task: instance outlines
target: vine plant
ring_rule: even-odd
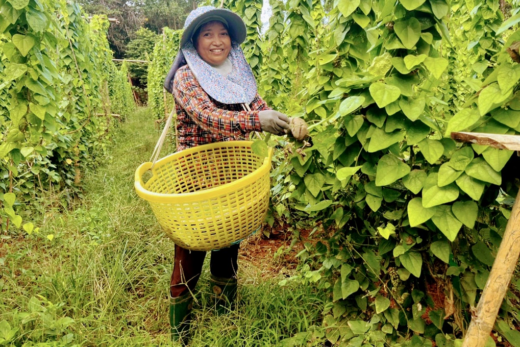
[[[44,204],[38,203],[31,205],[30,201],[43,202],[46,195],[66,191],[77,192],[81,182],[81,173],[86,167],[95,163],[95,157],[101,153],[110,138],[109,133],[111,110],[102,101],[101,93],[111,76],[105,73],[117,74],[109,53],[106,37],[106,20],[94,19],[90,26],[85,20],[78,5],[55,1],[23,0],[0,0],[0,107],[0,130],[2,138],[0,149],[0,229],[23,228],[30,234],[35,226],[30,222],[23,223],[23,219],[30,219],[36,209],[44,208]],[[124,90],[126,80],[121,84],[110,87]],[[118,109],[129,113],[133,104],[127,104],[126,108]],[[61,203],[67,205],[65,197]]]

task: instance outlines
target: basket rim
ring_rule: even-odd
[[[252,183],[270,171],[271,167],[271,160],[273,153],[273,149],[269,147],[269,153],[260,167],[254,171],[235,181],[202,191],[188,193],[172,194],[157,193],[147,190],[144,186],[145,184],[142,179],[143,175],[152,167],[152,162],[145,162],[138,167],[135,173],[135,181],[134,186],[137,194],[143,199],[150,202],[161,203],[184,203],[197,202],[210,199],[229,194],[238,190]],[[186,155],[208,149],[228,147],[246,147],[250,148],[254,141],[226,141],[197,146],[173,153],[161,159],[156,162],[156,167]],[[151,173],[154,174],[154,168]]]

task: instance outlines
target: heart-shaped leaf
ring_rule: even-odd
[[[15,34],[12,38],[12,42],[24,57],[26,56],[33,47],[35,45],[36,41],[34,37],[29,35],[25,35]]]
[[[433,222],[449,240],[453,242],[458,234],[459,231],[463,224],[452,214],[450,206],[438,206],[436,213],[432,218]]]
[[[372,84],[369,88],[370,94],[377,104],[379,108],[382,108],[393,102],[397,100],[401,94],[400,89],[397,87],[385,84],[381,82],[377,82]]]
[[[411,200],[408,204],[407,210],[411,228],[424,223],[430,219],[435,215],[436,211],[436,207],[430,208],[424,208],[422,202],[422,198],[417,197]]]
[[[452,209],[453,214],[457,217],[457,219],[469,228],[473,228],[475,223],[478,216],[478,206],[475,202],[471,201],[467,201],[463,202],[462,201],[458,201],[453,204]]]
[[[400,20],[395,22],[394,27],[395,32],[401,41],[404,46],[408,49],[412,49],[420,39],[421,31],[421,25],[418,19],[414,17],[410,17],[409,19]]]
[[[340,0],[338,4],[338,8],[341,13],[344,17],[348,17],[349,16],[358,8],[360,4],[360,0]]]
[[[388,185],[405,176],[410,173],[410,167],[393,154],[387,154],[380,159],[377,166],[376,181],[376,186],[383,186]]]

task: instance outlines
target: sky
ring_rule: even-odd
[[[269,3],[269,0],[263,0],[263,5],[261,19],[263,25],[262,28],[261,32],[264,33],[267,31],[269,24],[269,19],[272,13],[271,7]]]

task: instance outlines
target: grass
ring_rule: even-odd
[[[113,145],[104,161],[105,165],[85,175],[83,186],[86,194],[71,209],[64,212],[48,209],[39,222],[42,230],[37,234],[3,235],[0,244],[0,345],[31,346],[48,342],[40,346],[170,346],[168,314],[168,289],[173,259],[174,244],[163,235],[147,205],[136,196],[133,189],[133,174],[138,165],[148,159],[159,135],[147,109],[139,109],[118,128]],[[195,309],[195,318],[190,346],[276,346],[281,341],[320,323],[323,300],[310,288],[293,285],[281,288],[277,284],[280,278],[264,278],[252,264],[240,264],[239,277],[239,294],[240,304],[237,310],[225,316],[217,316],[207,300],[208,267],[207,263],[197,289],[198,304]],[[162,149],[164,154],[172,149]]]

